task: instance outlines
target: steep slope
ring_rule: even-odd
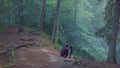
[[[0,66],[3,66],[1,68],[9,68],[7,67],[16,68],[119,68],[120,66],[120,65],[109,64],[107,63],[103,64],[95,62],[85,60],[81,58],[76,57],[71,59],[65,59],[59,56],[59,52],[55,50],[54,46],[47,35],[40,35],[39,33],[29,30],[31,29],[25,28],[25,31],[21,33],[18,33],[17,30],[19,28],[15,27],[11,27],[13,28],[8,29],[3,32],[0,33],[0,51]]]

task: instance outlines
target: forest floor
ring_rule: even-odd
[[[17,32],[18,28],[17,27],[13,27],[8,29],[7,29],[0,33],[0,68],[120,68],[120,65],[107,63],[100,63],[86,60],[78,58],[73,58],[72,56],[72,59],[65,59],[59,56],[59,52],[55,49],[53,44],[50,40],[48,36],[43,34],[40,35],[39,33],[32,31],[26,27],[24,32],[20,33]]]

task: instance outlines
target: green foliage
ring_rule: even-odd
[[[105,12],[104,20],[105,18],[106,22],[105,25],[101,28],[96,31],[96,35],[101,37],[105,38],[105,39],[108,45],[110,42],[110,38],[112,26],[112,22],[111,18],[112,20],[111,16],[112,18],[112,13],[113,5],[114,1],[112,0],[108,0],[107,3],[105,10],[104,14]]]
[[[61,32],[58,32],[58,43],[62,44],[66,43],[66,39]]]
[[[74,55],[79,56],[82,58],[89,60],[94,60],[94,56],[91,56],[90,53],[89,53],[84,49],[86,48],[78,47],[80,49],[75,48],[74,51]]]
[[[45,32],[39,32],[40,35],[44,37],[49,35]]]
[[[60,51],[61,47],[60,44],[62,44],[67,43],[72,45],[74,49],[74,54],[83,58],[96,61],[105,61],[106,59],[106,58],[108,47],[104,47],[107,45],[104,41],[105,40],[95,36],[98,34],[102,33],[101,37],[102,35],[103,37],[106,33],[108,40],[109,38],[109,32],[107,30],[109,29],[105,29],[103,28],[104,32],[102,30],[98,31],[98,29],[100,29],[103,27],[106,27],[106,23],[104,19],[105,15],[104,14],[110,15],[109,14],[112,12],[106,13],[108,12],[104,13],[105,9],[107,10],[109,9],[110,11],[110,8],[105,7],[107,3],[107,0],[62,0],[60,11],[60,20],[58,38],[58,43],[56,42],[54,43],[57,50]],[[38,24],[40,21],[41,2],[41,0],[23,0],[23,5],[24,7],[22,12],[24,19],[24,21],[19,20],[20,16],[19,9],[20,11],[19,3],[20,5],[19,0],[0,0],[0,20],[1,18],[3,23],[8,25],[8,23],[14,24],[18,24],[22,23],[22,25],[26,25],[27,27],[31,28],[32,31],[36,31]],[[52,33],[54,18],[56,3],[57,0],[47,0],[46,5],[46,9],[45,16],[46,16],[45,21],[45,32],[40,32],[38,33],[42,36],[48,35],[51,35]],[[0,24],[0,29],[2,29],[4,28],[3,24]],[[45,45],[48,46],[48,40],[45,40]],[[106,16],[106,19],[111,18]],[[9,20],[10,18],[10,22]],[[96,32],[96,35],[95,34]]]
[[[6,28],[5,27],[3,23],[0,23],[0,31],[4,31],[2,30]]]
[[[101,61],[102,62],[106,60],[107,57],[106,53],[102,45],[100,45],[100,43],[104,43],[105,46],[105,42],[103,42],[100,39],[96,39],[94,36],[88,35],[88,34],[81,32],[81,35],[79,41],[76,40],[76,44],[74,44],[75,46],[74,47],[75,47],[75,49],[80,50],[78,54],[80,53],[80,56],[81,56],[86,59],[94,60],[94,61]],[[84,56],[87,55],[87,58]],[[89,55],[90,57],[88,57]],[[78,45],[76,46],[76,45]],[[83,48],[81,49],[81,48]],[[84,53],[86,53],[84,54]],[[100,41],[101,41],[101,42]],[[99,44],[98,44],[99,43]],[[79,46],[79,47],[78,46]],[[82,50],[82,51],[81,51]],[[91,57],[91,58],[90,58]]]
[[[47,47],[49,45],[49,41],[47,40],[45,40],[45,46]]]
[[[13,65],[14,64],[15,54],[14,56],[15,52],[13,48],[11,48],[11,51],[9,59],[9,65]]]
[[[29,23],[31,24],[27,24],[26,27],[30,28],[30,30],[35,31],[37,31],[37,29],[33,23]]]
[[[62,47],[61,46],[58,42],[54,42],[54,46],[56,50],[60,51]]]
[[[76,22],[74,22],[75,12],[75,5],[69,5],[72,4],[72,1],[69,1],[69,3],[65,1],[64,2],[62,6],[63,6],[61,10],[60,22],[63,22],[59,25],[61,25],[60,30],[62,34],[60,35],[63,35],[66,40],[63,40],[66,42],[72,45],[73,45],[75,55],[78,55],[82,57],[83,58],[96,61],[100,61],[102,62],[106,60],[106,57],[107,55],[105,51],[104,46],[106,45],[103,39],[101,40],[100,38],[96,37],[94,33],[100,28],[104,26],[104,22],[103,13],[104,11],[106,2],[102,2],[96,5],[97,1],[89,0],[91,1],[85,0],[80,0],[76,3],[78,4],[77,7],[77,13]],[[107,47],[106,50],[108,49]],[[99,9],[97,10],[95,9]],[[102,9],[103,11],[101,11]],[[99,16],[98,14],[99,12]],[[82,51],[81,49],[82,47]],[[103,3],[105,4],[102,4]],[[100,9],[100,12],[99,10]],[[100,41],[102,42],[99,42]],[[102,43],[104,44],[101,44]]]

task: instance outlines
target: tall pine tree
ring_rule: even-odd
[[[117,40],[118,28],[120,15],[120,0],[116,0],[115,3],[113,11],[112,20],[112,30],[110,44],[109,51],[108,55],[107,62],[116,63],[117,63],[116,60],[116,46]]]

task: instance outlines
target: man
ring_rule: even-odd
[[[67,58],[69,50],[68,45],[64,45],[66,46],[63,46],[60,52],[60,55],[65,58]]]

